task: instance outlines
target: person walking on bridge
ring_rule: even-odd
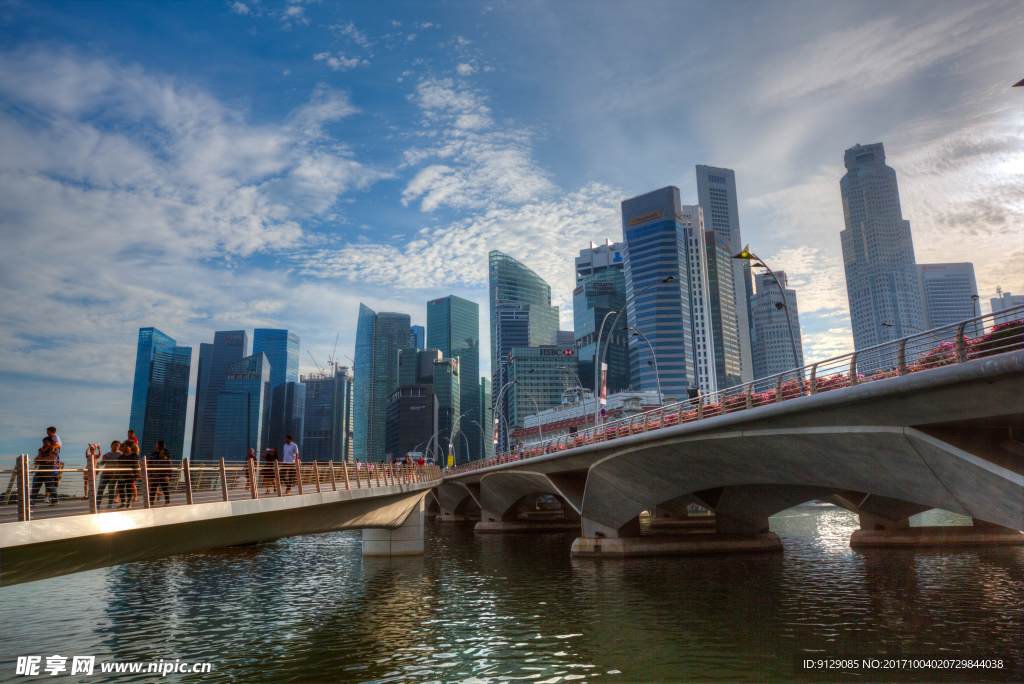
[[[105,469],[116,467],[120,454],[121,443],[115,439],[110,446],[110,451],[102,456],[97,464],[98,468],[103,469],[100,473],[97,487],[96,502],[98,507],[101,504],[105,491],[109,491],[109,496],[107,508],[112,509],[117,487],[118,474]]]
[[[130,495],[135,489],[135,481],[138,475],[139,461],[135,445],[126,441],[121,447],[121,453],[117,463],[119,471],[117,477],[117,493],[120,503],[119,508],[130,508],[132,503]]]
[[[285,439],[285,443],[282,450],[282,460],[285,470],[282,476],[286,490],[285,495],[290,494],[290,490],[295,481],[296,469],[296,460],[299,456],[298,445],[292,441],[292,437],[289,434]]]
[[[276,491],[281,484],[277,482],[274,464],[279,458],[276,448],[269,448],[264,451],[263,458],[264,464],[262,468],[262,478],[265,489],[265,494],[269,494],[272,482]]]
[[[36,504],[41,488],[43,488],[47,501],[52,505],[57,505],[58,501],[57,484],[57,460],[59,456],[59,447],[55,447],[52,439],[49,435],[43,439],[43,446],[39,449],[33,464],[34,471],[32,479],[31,493],[29,499],[32,506]]]
[[[149,491],[150,505],[155,506],[161,491],[163,492],[164,506],[168,506],[170,502],[169,495],[169,483],[172,466],[168,450],[160,447],[153,455],[152,459],[147,463],[149,474]]]

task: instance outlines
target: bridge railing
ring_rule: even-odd
[[[0,495],[0,522],[8,522],[99,513],[116,510],[177,506],[266,497],[275,497],[429,482],[441,478],[441,468],[430,465],[355,464],[329,461],[297,462],[292,464],[245,461],[240,462],[190,463],[189,459],[173,462],[141,459],[135,467],[121,465],[99,466],[87,459],[84,463],[36,464],[31,456],[22,454],[12,466],[0,468],[0,483],[7,483]]]
[[[650,431],[784,401],[923,371],[1007,352],[1024,349],[1024,338],[1021,318],[1024,306],[1017,306],[1006,310],[981,316],[838,356],[703,396],[649,410],[637,415],[612,421],[575,433],[501,453],[490,459],[474,461],[448,470],[447,474],[456,474]]]

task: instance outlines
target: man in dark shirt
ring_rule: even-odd
[[[121,454],[116,465],[119,468],[117,490],[121,502],[118,508],[131,508],[132,496],[139,469],[139,456],[135,452],[132,443],[126,441],[121,447]]]
[[[58,505],[57,480],[57,462],[59,451],[54,445],[50,436],[43,438],[43,446],[39,450],[33,464],[34,473],[33,474],[30,500],[33,506],[38,502],[40,489],[45,487],[45,494],[51,506]]]

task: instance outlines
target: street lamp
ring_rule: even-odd
[[[458,426],[460,419],[472,411],[471,410],[461,414],[455,421],[452,428],[452,436],[449,442],[449,457],[454,466],[453,445],[455,441],[455,437],[458,432]],[[468,438],[467,440],[467,449],[468,447]]]
[[[494,403],[494,408],[505,424],[506,432],[506,445],[507,447],[510,433],[508,424],[501,409],[501,399],[505,391],[510,385],[518,382],[518,380],[513,380],[502,386]],[[500,442],[499,444],[499,450],[500,448]]]
[[[778,286],[782,295],[782,303],[776,303],[776,307],[785,310],[787,319],[787,326],[792,347],[792,352],[794,356],[794,369],[800,366],[790,313],[788,307],[788,302],[785,291],[779,280],[773,271],[764,262],[761,258],[752,253],[748,246],[738,254],[731,257],[734,259],[741,259],[756,262],[751,266],[766,269]]]
[[[659,400],[659,407],[664,405],[663,397],[660,385],[660,377],[657,365],[656,354],[654,348],[644,334],[639,329],[635,327],[626,327],[622,329],[634,332],[634,336],[640,336],[651,350],[654,363],[654,368],[656,376]]]
[[[539,415],[539,406],[536,401],[533,397],[531,393],[524,389],[524,393],[531,399],[535,406],[535,411],[538,419],[538,423],[539,441],[542,443],[543,439],[541,422],[541,418]]]
[[[584,405],[583,409],[585,420],[585,430],[589,425],[589,413],[586,408],[584,394],[585,390],[579,377],[576,373],[569,368],[564,366],[559,366],[555,369],[562,369],[572,374],[577,381],[580,392],[580,398]]]
[[[600,343],[603,332],[604,323],[608,316],[614,313],[618,313],[612,324],[611,330],[614,330],[617,323],[622,314],[628,307],[628,300],[627,306],[617,312],[611,311],[606,314],[603,320],[596,343],[595,356],[595,431],[599,423],[599,404],[600,386],[598,383],[598,373],[607,355],[607,351],[610,344],[606,344],[603,352],[601,352]],[[632,298],[633,302],[642,293],[659,285],[667,283],[675,280],[675,276],[668,276],[667,278],[644,288],[634,294]]]

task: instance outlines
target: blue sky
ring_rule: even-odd
[[[839,240],[844,221],[839,190],[844,148],[881,141],[899,178],[904,217],[911,220],[918,262],[973,261],[983,299],[996,288],[1024,290],[1024,116],[1024,92],[1007,87],[1024,76],[1024,16],[1018,3],[868,2],[259,2],[216,3],[0,2],[0,345],[0,449],[5,457],[34,448],[46,425],[57,424],[72,449],[121,436],[127,427],[137,329],[150,324],[196,349],[218,329],[286,327],[302,337],[303,372],[313,370],[307,349],[323,364],[340,332],[339,356],[352,355],[357,305],[406,313],[423,325],[427,300],[451,292],[486,305],[486,251],[500,249],[530,265],[551,283],[565,329],[571,329],[572,258],[589,240],[620,239],[619,201],[673,183],[695,204],[694,165],[707,163],[736,169],[743,238],[797,287],[808,360],[839,354],[852,347]]]

